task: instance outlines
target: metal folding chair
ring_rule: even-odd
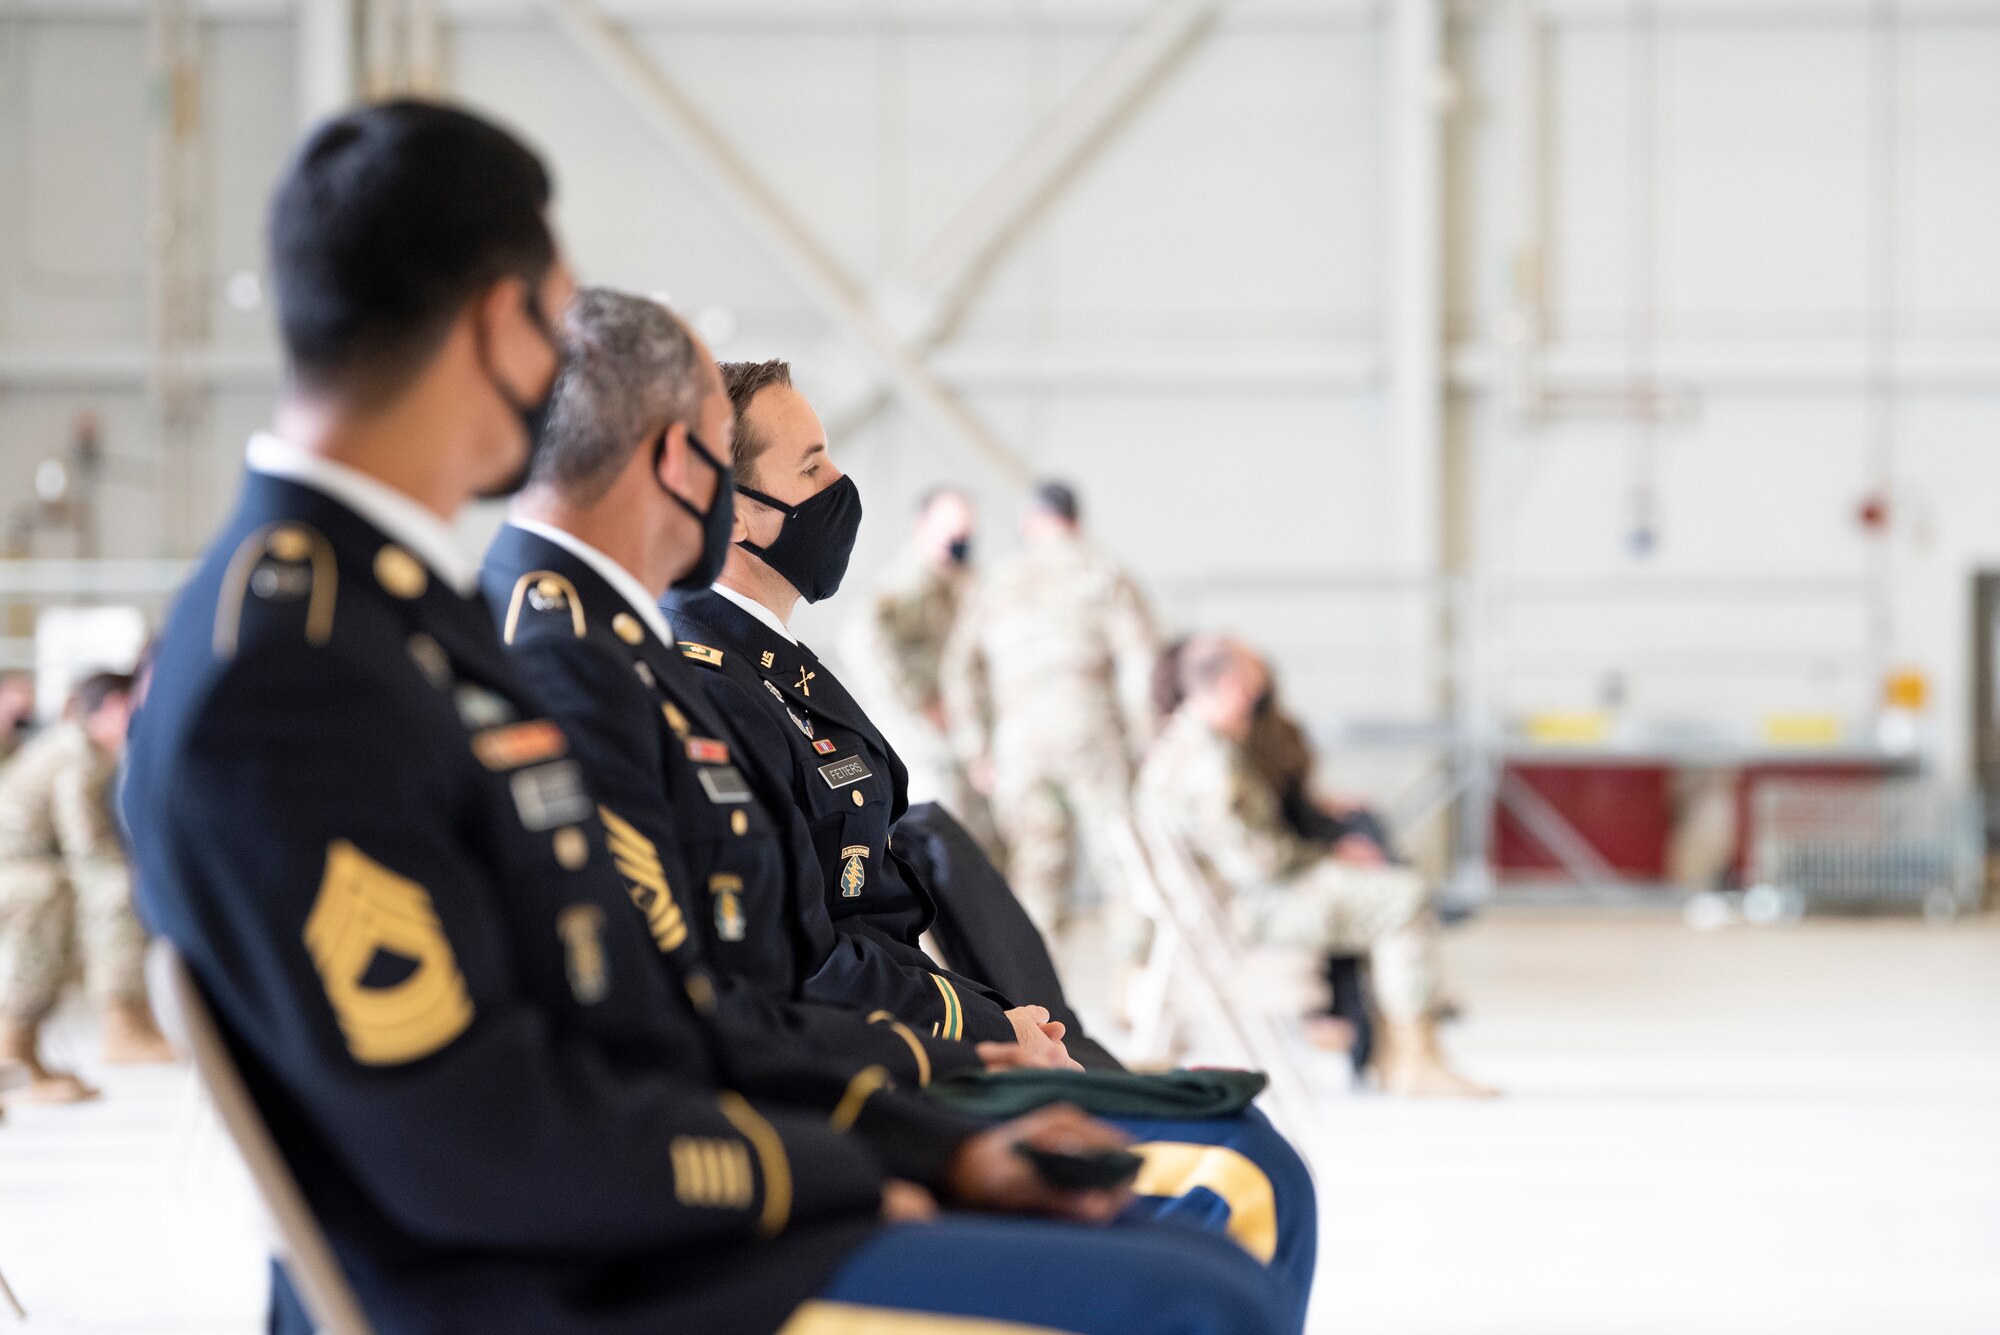
[[[320,1335],[372,1335],[371,1328],[327,1240],[251,1096],[196,981],[171,943],[159,938],[151,947],[146,965],[151,994],[165,1032],[177,1047],[188,1054],[228,1135],[245,1162],[277,1234],[280,1259]]]
[[[1245,995],[1266,990],[1254,983],[1265,967],[1238,937],[1207,875],[1180,841],[1142,810],[1112,829],[1113,842],[1129,869],[1135,909],[1152,921],[1154,937],[1134,998],[1135,1038],[1159,1045],[1177,1018],[1210,1028],[1245,1061],[1268,1074],[1272,1119],[1295,1140],[1312,1119],[1314,1098],[1301,1053],[1272,1007]]]

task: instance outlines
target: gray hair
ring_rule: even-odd
[[[587,504],[601,498],[642,440],[655,437],[675,422],[694,422],[714,373],[684,323],[664,305],[652,299],[602,288],[581,289],[563,317],[566,364],[556,384],[543,446],[535,457],[530,483],[552,487],[571,502]]]

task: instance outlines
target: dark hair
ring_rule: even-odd
[[[268,244],[280,330],[293,377],[308,390],[339,389],[365,403],[386,399],[409,383],[428,361],[467,302],[502,278],[518,277],[537,285],[556,255],[544,212],[551,196],[550,178],[536,154],[503,129],[465,111],[435,103],[401,100],[358,108],[321,123],[295,152],[276,190],[268,219]]]
[[[75,687],[71,696],[71,708],[77,718],[86,718],[98,712],[113,697],[131,695],[135,680],[132,674],[113,672],[98,672],[85,677]]]
[[[694,423],[714,376],[689,331],[677,316],[653,299],[601,288],[586,288],[577,294],[564,316],[565,366],[555,386],[545,439],[532,464],[531,483],[552,487],[573,502],[590,504],[603,496],[643,442],[651,443],[674,422]]]
[[[1035,507],[1072,524],[1076,523],[1079,517],[1080,509],[1076,492],[1069,484],[1055,480],[1042,480],[1035,485],[1032,496]]]
[[[771,443],[751,430],[745,419],[746,410],[758,392],[773,385],[792,386],[790,363],[779,358],[760,362],[724,362],[719,365],[736,419],[734,439],[734,478],[738,489],[753,485],[755,462]]]

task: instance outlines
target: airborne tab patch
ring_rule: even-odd
[[[858,898],[865,886],[865,861],[870,851],[867,845],[849,845],[840,850],[844,864],[840,881],[842,898]]]

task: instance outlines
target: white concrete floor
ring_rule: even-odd
[[[1670,918],[1496,912],[1448,938],[1448,960],[1470,1013],[1450,1041],[1469,1069],[1510,1089],[1499,1103],[1423,1105],[1334,1096],[1310,1137],[1324,1213],[1316,1331],[1474,1335],[1653,1335],[1666,1332],[1915,1332],[1927,1335],[2000,1332],[2000,920],[1936,929],[1900,922],[1815,922],[1796,929],[1694,934]],[[193,1139],[200,1155],[174,1157],[186,1104],[180,1071],[98,1072],[108,1097],[83,1108],[15,1108],[0,1131],[0,1266],[32,1313],[25,1331],[245,1335],[258,1327],[263,1289],[258,1223],[242,1179],[213,1133]],[[86,1018],[65,1016],[64,1051],[91,1070]]]

